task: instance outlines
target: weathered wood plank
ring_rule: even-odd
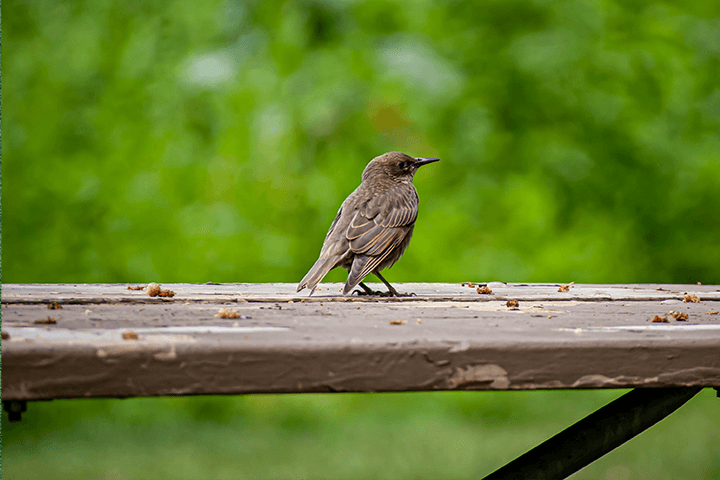
[[[151,303],[194,302],[282,302],[302,300],[313,302],[337,301],[341,302],[370,301],[394,302],[423,300],[428,301],[487,301],[512,298],[520,300],[575,300],[580,301],[682,299],[684,294],[693,293],[705,299],[720,300],[720,286],[705,285],[571,285],[568,292],[557,292],[561,284],[509,284],[494,282],[487,284],[492,289],[493,295],[479,295],[474,288],[459,284],[412,283],[400,284],[404,293],[415,293],[414,297],[388,298],[384,297],[340,296],[343,283],[322,284],[311,297],[307,291],[295,293],[296,284],[271,283],[267,284],[163,284],[163,288],[173,290],[177,296],[170,298],[149,297],[141,291],[129,291],[126,284],[3,284],[2,303],[45,303],[51,301],[61,301],[67,303]],[[376,290],[385,291],[383,284],[367,284]]]
[[[190,394],[356,391],[362,392],[467,389],[621,388],[640,386],[720,386],[720,315],[710,313],[720,311],[720,287],[695,285],[573,285],[568,292],[558,292],[559,284],[531,285],[490,283],[493,295],[478,294],[475,289],[457,284],[398,284],[398,291],[415,293],[417,297],[377,298],[336,296],[341,284],[326,284],[312,297],[296,294],[292,284],[163,284],[176,293],[173,298],[151,298],[141,291],[127,291],[127,285],[2,285],[2,331],[10,336],[2,342],[2,400]],[[241,317],[228,319],[215,317],[221,307],[236,310]],[[667,314],[670,310],[688,314],[688,320],[678,321]],[[40,325],[34,322],[49,315],[57,320],[56,324]],[[684,294],[698,295],[701,303],[683,303]],[[666,316],[669,323],[650,323],[654,315]],[[505,305],[510,298],[520,300],[517,310]],[[47,310],[48,302],[58,302],[63,309]],[[125,333],[134,333],[137,339],[124,339]]]

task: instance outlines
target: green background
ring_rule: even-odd
[[[3,4],[2,282],[297,282],[314,262],[326,230],[343,199],[358,185],[363,167],[372,157],[390,150],[443,159],[415,176],[422,204],[412,243],[404,257],[385,277],[390,281],[639,282],[720,283],[720,5],[716,2],[489,1],[485,2],[207,2],[34,1],[6,0]],[[231,478],[252,477],[423,478],[481,476],[613,397],[617,392],[541,392],[307,396],[54,402],[34,404],[21,426],[3,424],[3,473],[12,478],[140,478]],[[710,449],[718,443],[717,429],[703,429],[701,418],[717,418],[717,406],[706,391],[681,411],[685,423],[671,419],[580,474],[577,478],[636,478],[652,471],[652,478],[720,478],[720,465]],[[344,271],[334,271],[325,279],[344,282]]]

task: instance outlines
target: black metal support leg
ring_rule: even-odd
[[[27,401],[21,400],[11,400],[7,401],[2,401],[4,410],[8,413],[8,418],[10,422],[17,422],[21,421],[23,412],[27,411]]]
[[[601,408],[555,436],[487,476],[484,480],[535,479],[542,480],[563,479],[576,472],[661,420],[684,404],[703,388],[697,387],[680,388],[635,389]]]

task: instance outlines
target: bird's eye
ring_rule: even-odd
[[[401,169],[405,169],[407,165],[406,162],[401,162],[400,161],[399,166]]]

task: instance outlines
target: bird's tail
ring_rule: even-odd
[[[337,260],[335,257],[325,258],[320,257],[298,285],[297,292],[299,292],[307,287],[311,289],[311,296],[317,285],[332,268],[334,268]]]
[[[349,272],[348,278],[343,290],[343,294],[346,295],[354,289],[370,272],[370,271],[366,269],[370,260],[374,260],[378,258],[362,255],[355,255],[352,266]]]

